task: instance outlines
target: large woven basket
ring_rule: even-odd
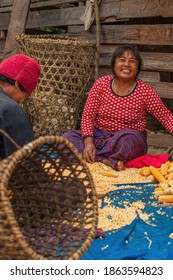
[[[76,128],[80,114],[81,114],[87,96],[87,92],[93,80],[93,76],[95,67],[96,55],[96,44],[93,42],[86,41],[66,36],[48,35],[25,35],[23,34],[16,37],[16,39],[19,51],[36,59],[41,67],[41,74],[38,86],[32,98],[32,108],[30,103],[27,99],[24,106],[30,116],[32,114],[32,120],[34,123],[34,131],[36,135],[47,135],[51,134],[55,135],[59,135],[70,129]],[[42,110],[48,110],[50,129],[48,123],[45,124],[45,120],[39,114],[42,114]],[[41,106],[38,113],[38,99],[41,99],[44,98],[41,102],[42,108]],[[37,117],[38,121],[36,126],[34,121]]]
[[[0,162],[0,259],[58,259],[62,260],[69,259],[80,259],[84,252],[88,249],[95,237],[97,226],[97,198],[93,181],[87,166],[80,155],[71,143],[59,136],[48,136],[46,137],[41,137],[28,144]]]

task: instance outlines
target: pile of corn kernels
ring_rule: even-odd
[[[139,169],[135,168],[127,168],[124,170],[120,171],[116,171],[109,167],[101,163],[96,162],[91,164],[87,163],[87,164],[92,176],[98,196],[100,196],[100,197],[110,191],[116,190],[116,184],[126,184],[151,182],[151,180],[139,174]]]

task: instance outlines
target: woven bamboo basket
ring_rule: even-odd
[[[97,226],[97,198],[92,178],[85,162],[72,144],[60,136],[42,136],[19,149],[11,155],[0,162],[0,259],[32,259],[37,260],[48,259],[73,260],[79,259],[88,249],[95,237]]]
[[[36,135],[60,135],[68,130],[76,128],[77,123],[87,97],[87,92],[93,80],[93,76],[95,68],[96,56],[96,46],[95,42],[86,41],[66,36],[48,35],[27,35],[21,34],[16,37],[16,39],[19,51],[36,59],[41,67],[41,74],[38,86],[32,97],[32,100],[27,99],[25,102],[25,108],[33,121],[34,131]],[[48,112],[49,122],[45,123],[45,118],[40,117],[45,110]],[[40,105],[38,114],[38,108],[39,100],[37,99],[41,99]],[[37,124],[35,122],[37,116]],[[50,124],[51,130],[49,127]]]

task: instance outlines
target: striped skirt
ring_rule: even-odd
[[[119,131],[103,131],[94,127],[94,142],[96,149],[96,155],[95,162],[102,162],[102,160],[106,158],[110,160],[115,169],[118,161],[122,161],[125,163],[130,160],[137,157],[147,154],[147,135],[146,131],[143,132],[132,129],[127,128]],[[84,147],[83,138],[80,130],[71,130],[61,135],[72,143],[82,155]]]

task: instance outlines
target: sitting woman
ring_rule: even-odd
[[[81,154],[82,153],[84,158],[88,163],[101,162],[117,170],[123,170],[126,162],[132,159],[147,154],[147,134],[145,130],[146,126],[146,113],[153,115],[172,135],[173,131],[173,114],[165,106],[160,98],[153,88],[138,78],[142,65],[142,59],[136,47],[125,45],[117,48],[113,54],[111,62],[111,69],[113,74],[99,78],[92,87],[89,93],[82,116],[81,125],[81,131],[77,130],[73,130],[66,133],[63,136],[74,144]]]

